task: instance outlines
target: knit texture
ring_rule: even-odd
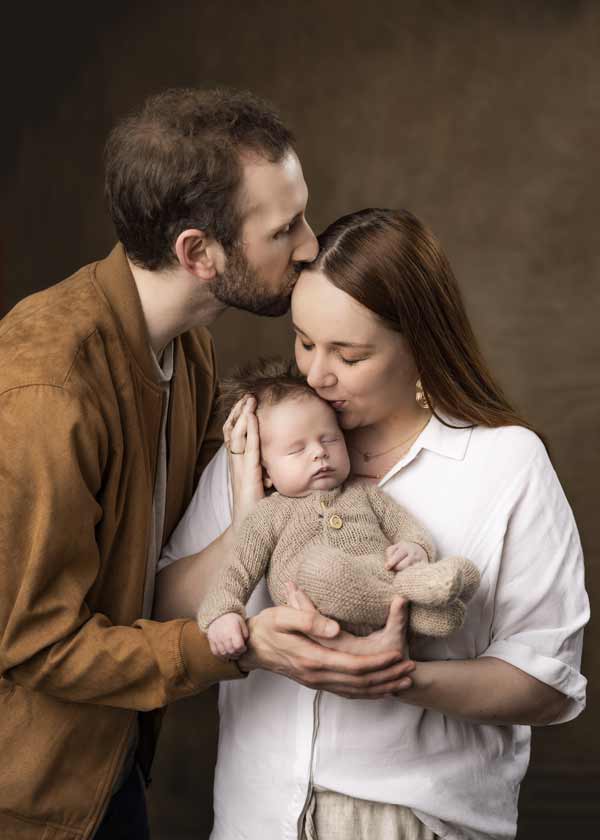
[[[414,603],[410,620],[413,631],[432,636],[446,636],[460,627],[464,618],[464,601],[471,597],[480,582],[476,566],[463,558],[450,558],[436,563],[434,546],[429,536],[407,511],[373,485],[358,485],[315,492],[303,498],[289,498],[276,493],[262,501],[244,522],[236,541],[234,560],[222,569],[198,613],[199,626],[205,630],[219,616],[231,611],[245,616],[244,607],[260,578],[265,574],[272,601],[280,606],[287,603],[286,582],[293,581],[309,596],[319,610],[356,632],[364,633],[385,624],[392,598],[400,593]],[[430,563],[415,564],[400,573],[388,572],[384,566],[384,552],[388,546],[402,540],[414,542],[424,547]]]

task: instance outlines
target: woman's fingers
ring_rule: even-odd
[[[250,460],[252,464],[260,464],[260,443],[258,421],[253,407],[255,403],[249,401],[244,409],[246,416],[246,426],[245,451],[246,457]]]
[[[229,446],[232,430],[240,416],[244,405],[247,400],[249,395],[246,395],[236,403],[231,410],[223,426],[223,433],[225,444]]]
[[[229,450],[232,455],[238,455],[245,454],[248,444],[250,447],[249,455],[258,462],[260,449],[258,433],[258,424],[254,413],[256,406],[256,401],[253,396],[249,395],[245,398],[239,413],[229,430]],[[247,437],[250,433],[250,439]]]

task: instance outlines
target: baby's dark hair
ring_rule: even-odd
[[[247,394],[251,394],[256,398],[258,405],[276,405],[289,398],[311,397],[320,398],[308,384],[298,369],[294,360],[276,357],[269,359],[262,358],[237,367],[232,374],[220,382],[220,407],[224,417],[227,416],[237,401]]]

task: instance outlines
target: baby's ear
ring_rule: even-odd
[[[262,467],[263,477],[263,484],[266,489],[270,489],[273,487],[273,483],[268,473],[266,468],[263,463]]]

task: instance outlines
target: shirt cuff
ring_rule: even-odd
[[[561,716],[551,721],[551,725],[566,722],[575,718],[585,709],[587,680],[579,671],[560,660],[541,654],[529,646],[510,640],[499,640],[492,643],[480,657],[495,657],[513,665],[523,671],[557,690],[569,698],[570,702]]]
[[[200,691],[217,682],[224,680],[240,679],[248,675],[242,671],[234,660],[223,661],[214,656],[210,650],[207,638],[199,629],[197,623],[193,620],[189,620],[183,625],[180,644],[184,668],[190,682]]]

